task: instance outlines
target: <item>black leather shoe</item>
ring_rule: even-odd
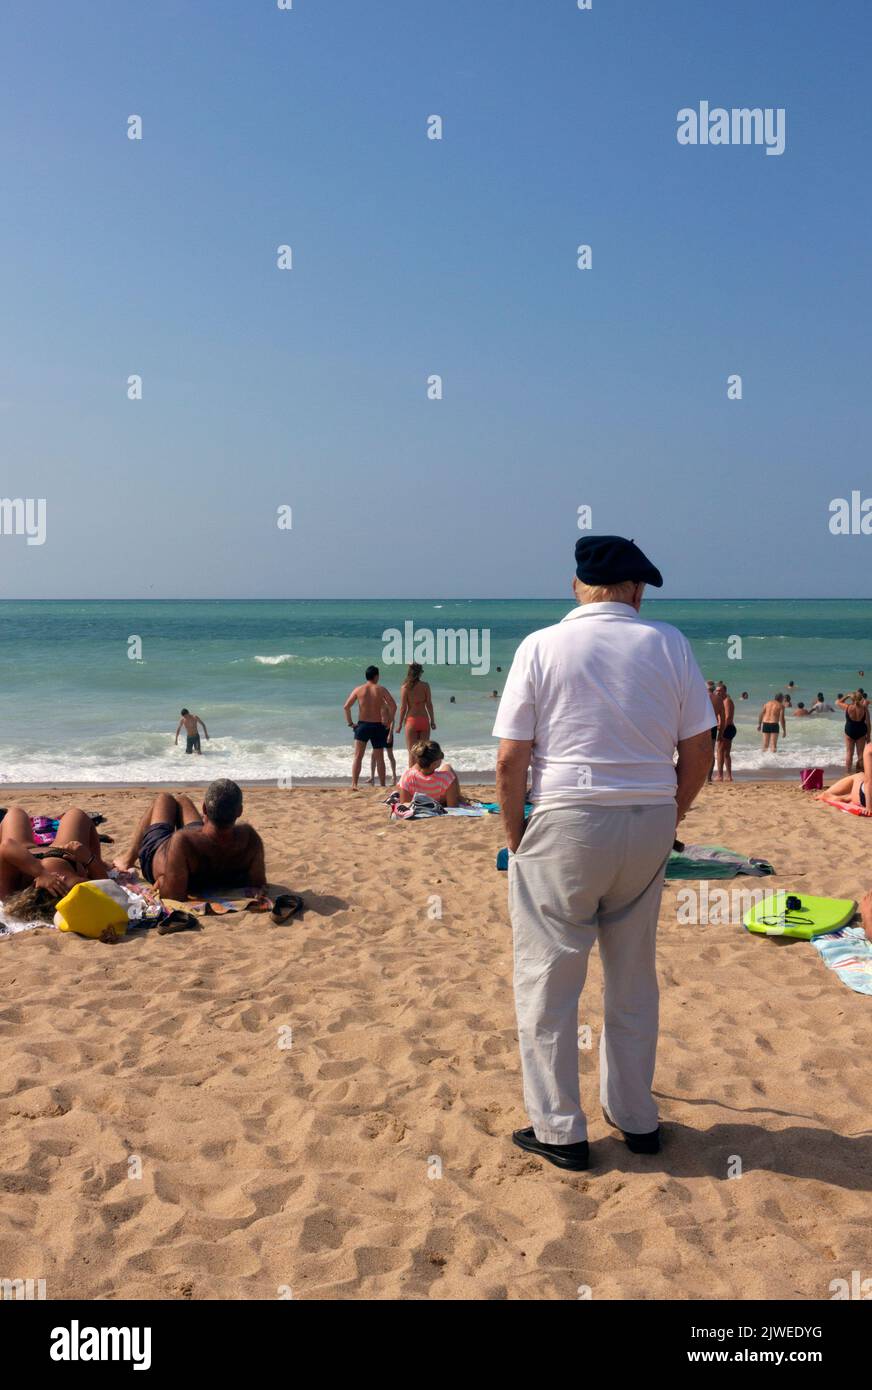
[[[579,1171],[586,1170],[589,1166],[589,1145],[586,1140],[567,1144],[550,1144],[539,1141],[536,1137],[533,1127],[513,1131],[512,1141],[517,1147],[546,1160],[558,1167],[566,1170]]]
[[[660,1126],[653,1131],[643,1134],[633,1133],[621,1131],[628,1148],[635,1154],[657,1154],[660,1149]],[[620,1129],[603,1108],[603,1117],[609,1125],[616,1129]]]

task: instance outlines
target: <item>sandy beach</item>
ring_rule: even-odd
[[[512,1147],[508,1136],[524,1117],[513,1012],[506,878],[493,867],[503,837],[498,817],[390,824],[380,790],[251,788],[245,813],[265,837],[269,878],[305,895],[305,916],[281,928],[251,913],[207,919],[202,932],[169,937],[139,932],[114,947],[44,929],[0,942],[0,1127],[2,1277],[45,1278],[47,1298],[574,1299],[587,1288],[594,1299],[831,1298],[830,1281],[871,1269],[868,1196],[872,1173],[867,1080],[871,1000],[846,989],[808,943],[755,939],[737,925],[679,925],[675,882],[665,889],[660,924],[661,1033],[656,1084],[664,1127],[664,1150],[655,1157],[632,1156],[599,1115],[595,1050],[579,1053],[595,1164],[587,1174],[565,1175]],[[778,872],[765,886],[857,898],[872,884],[871,830],[867,822],[823,808],[793,785],[769,782],[707,788],[681,829],[687,843],[721,844],[771,860]],[[119,850],[150,797],[143,789],[61,789],[25,798],[35,814],[74,805],[103,813]],[[594,952],[580,1018],[598,1038],[600,969]],[[736,879],[725,887],[754,887],[760,880]]]

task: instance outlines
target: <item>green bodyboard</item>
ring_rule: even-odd
[[[807,896],[799,892],[788,895],[801,899],[801,909],[786,912],[787,892],[772,893],[754,905],[744,918],[744,925],[751,933],[806,939],[831,932],[846,924],[853,917],[857,906],[854,900]]]

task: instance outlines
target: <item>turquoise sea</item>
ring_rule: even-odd
[[[480,673],[450,662],[451,643],[426,671],[433,687],[439,738],[455,767],[491,774],[494,760],[492,689],[501,690],[514,650],[523,635],[559,619],[572,604],[565,600],[432,600],[301,601],[0,602],[0,780],[8,783],[137,781],[169,784],[221,775],[250,780],[287,781],[347,775],[351,742],[340,707],[371,661],[382,668],[382,680],[396,695],[406,666],[387,663],[384,632],[410,624],[436,641],[439,630],[471,632]],[[842,758],[842,715],[788,720],[789,736],[776,755],[761,755],[755,722],[763,698],[795,681],[794,704],[872,684],[872,600],[649,601],[642,612],[677,625],[689,636],[705,676],[726,681],[738,705],[735,769],[790,773],[803,764],[840,765]],[[172,745],[181,706],[203,715],[212,738],[199,761]],[[489,638],[488,670],[475,636]]]

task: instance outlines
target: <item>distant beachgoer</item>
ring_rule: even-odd
[[[58,901],[77,883],[108,878],[109,869],[102,859],[99,837],[91,817],[80,808],[72,808],[61,816],[54,841],[46,848],[35,844],[30,815],[22,808],[17,806],[8,809],[0,827],[0,896],[6,916],[24,921],[37,920],[52,922]]]
[[[710,730],[712,743],[711,752],[711,763],[708,774],[707,781],[712,783],[716,757],[716,746],[723,724],[723,700],[714,681],[708,680],[706,685],[715,715],[715,723]]]
[[[749,699],[749,692],[745,691],[741,693],[741,698],[743,701]]]
[[[499,699],[499,694],[498,690],[494,689],[491,693],[489,698],[494,699]]]
[[[129,848],[115,863],[116,869],[129,870],[139,860],[143,875],[166,898],[184,900],[190,892],[237,887],[263,890],[267,883],[262,839],[251,825],[238,823],[243,807],[242,791],[237,784],[227,779],[218,779],[208,786],[200,813],[188,796],[159,793],[143,816]]]
[[[457,807],[461,800],[459,784],[456,774],[448,764],[443,765],[444,755],[439,744],[432,740],[423,740],[412,746],[413,761],[400,779],[400,789],[404,796],[411,798],[417,792],[425,793],[441,804],[450,807]]]
[[[856,690],[853,694],[837,701],[838,706],[845,712],[844,734],[845,738],[845,766],[848,771],[852,768],[856,756],[856,766],[859,771],[863,762],[863,755],[870,731],[870,718],[868,701],[861,690]]]
[[[367,742],[372,744],[374,765],[381,787],[386,785],[384,753],[397,709],[396,702],[388,690],[379,683],[379,668],[373,665],[367,668],[365,674],[365,683],[352,690],[343,707],[348,727],[354,731],[354,750],[352,766],[352,790],[358,790],[358,781]],[[351,709],[356,702],[358,707],[358,719],[356,723],[351,719]]]
[[[408,667],[406,679],[401,688],[398,727],[404,727],[410,768],[412,764],[412,749],[416,744],[427,740],[436,726],[430,687],[428,683],[422,680],[423,668],[419,663],[413,662]]]
[[[178,744],[180,731],[184,725],[187,734],[186,754],[196,753],[200,755],[202,751],[198,726],[202,726],[204,736],[208,741],[209,737],[204,721],[197,715],[192,713],[187,709],[183,707],[175,738],[175,744]]]
[[[784,695],[780,692],[764,703],[758,721],[757,731],[762,733],[762,750],[776,752],[777,748],[779,732],[786,738],[785,701]]]
[[[797,706],[796,710],[792,711],[792,717],[809,717],[811,712],[811,711],[806,708],[803,702],[799,702]]]
[[[715,691],[721,696],[723,721],[720,725],[716,745],[717,769],[717,781],[733,781],[731,760],[732,742],[738,732],[735,723],[735,704],[724,683],[720,681]]]
[[[826,712],[834,712],[834,706],[826,702],[823,692],[817,692],[816,700],[809,710],[809,714],[816,714]]]
[[[783,695],[783,702],[786,708],[792,708],[792,698],[789,694]]]

